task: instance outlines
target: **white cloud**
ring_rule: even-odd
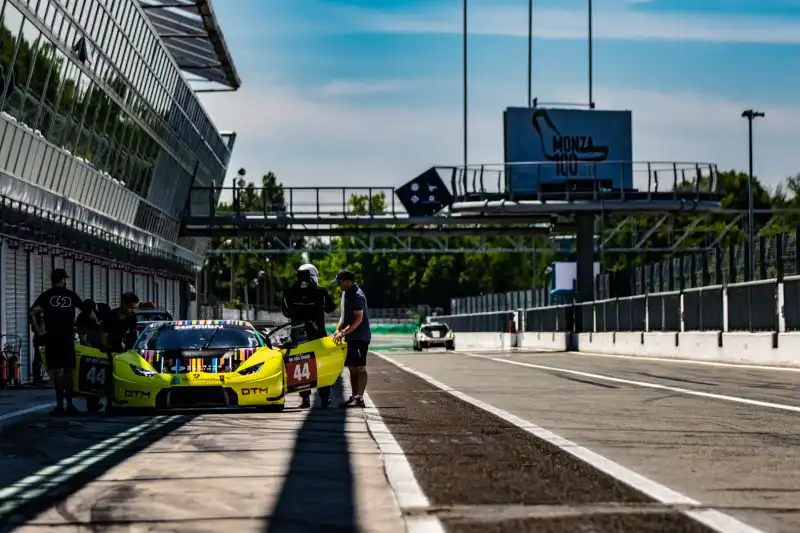
[[[287,186],[306,186],[390,187],[398,186],[433,165],[459,165],[462,160],[462,123],[460,106],[436,107],[359,105],[357,99],[310,97],[282,88],[244,88],[238,94],[203,95],[203,101],[217,124],[223,129],[237,131],[238,138],[230,167],[232,176],[239,167],[246,167],[252,177],[272,169]],[[755,123],[756,172],[767,183],[773,184],[787,175],[800,171],[800,162],[796,160],[797,125],[800,121],[800,108],[773,108],[757,102],[735,102],[688,94],[662,94],[646,91],[600,87],[596,91],[597,104],[604,109],[633,109],[634,156],[637,161],[699,161],[717,163],[721,169],[735,168],[745,170],[747,165],[747,122],[739,116],[744,108],[754,107],[766,112],[766,116]],[[503,156],[502,105],[486,104],[470,111],[469,134],[470,163],[501,163]],[[561,101],[577,101],[582,97],[573,88],[555,92]],[[313,194],[307,193],[305,202],[314,203]]]
[[[320,94],[328,96],[350,96],[392,93],[400,91],[408,84],[401,80],[333,80],[320,88]]]
[[[607,4],[595,2],[593,10],[594,36],[599,39],[660,40],[800,44],[800,21],[776,17],[762,17],[750,15],[651,13],[632,11],[617,3]],[[445,6],[432,2],[422,3],[418,8],[389,13],[384,11],[346,8],[347,16],[339,15],[357,30],[393,33],[439,33],[462,34],[462,16],[460,8],[455,5]],[[468,13],[469,32],[475,34],[514,36],[528,36],[526,2],[516,6],[477,3]],[[587,35],[587,9],[534,7],[534,36],[545,39],[585,39]]]

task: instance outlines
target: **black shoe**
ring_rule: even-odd
[[[50,416],[66,416],[66,412],[63,406],[57,406],[52,410],[50,412]]]
[[[72,416],[77,416],[82,414],[82,412],[76,408],[73,404],[69,404],[66,408],[66,414]]]
[[[320,408],[323,409],[327,409],[332,403],[332,401],[329,397],[328,399],[322,400],[320,402]]]
[[[87,402],[87,412],[90,413],[95,413],[103,409],[104,405],[102,402]]]
[[[300,408],[306,409],[311,407],[310,398],[306,398],[308,397],[304,398],[303,398]]]
[[[362,397],[358,397],[355,402],[355,406],[361,408],[365,408],[366,406],[364,401]]]
[[[340,405],[342,408],[351,406],[356,400],[355,396],[351,395],[347,400]]]

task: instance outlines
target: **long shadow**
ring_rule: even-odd
[[[64,418],[52,418],[45,414],[31,414],[14,423],[0,427],[0,533],[9,532],[31,520],[44,511],[63,501],[117,465],[189,422],[196,415],[172,413],[165,415],[133,416],[129,415],[109,416],[102,414]]]
[[[266,533],[295,533],[299,532],[360,533],[356,512],[355,476],[352,468],[346,431],[347,411],[338,407],[344,398],[341,378],[333,388],[331,396],[332,404],[328,409],[312,409],[298,433],[286,478],[266,529]]]

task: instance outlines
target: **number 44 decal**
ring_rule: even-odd
[[[299,364],[294,367],[293,378],[298,381],[310,380],[311,374],[308,361],[304,363]]]
[[[86,375],[86,379],[88,383],[96,385],[104,385],[106,378],[106,369],[92,366],[88,371]]]

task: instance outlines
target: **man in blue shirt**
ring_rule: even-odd
[[[336,277],[336,282],[343,293],[342,304],[342,314],[333,339],[337,343],[344,339],[347,343],[347,352],[345,363],[349,370],[352,389],[352,395],[342,406],[352,406],[365,407],[363,396],[367,383],[366,361],[371,335],[367,302],[364,292],[355,282],[353,273],[347,270],[341,270]]]

